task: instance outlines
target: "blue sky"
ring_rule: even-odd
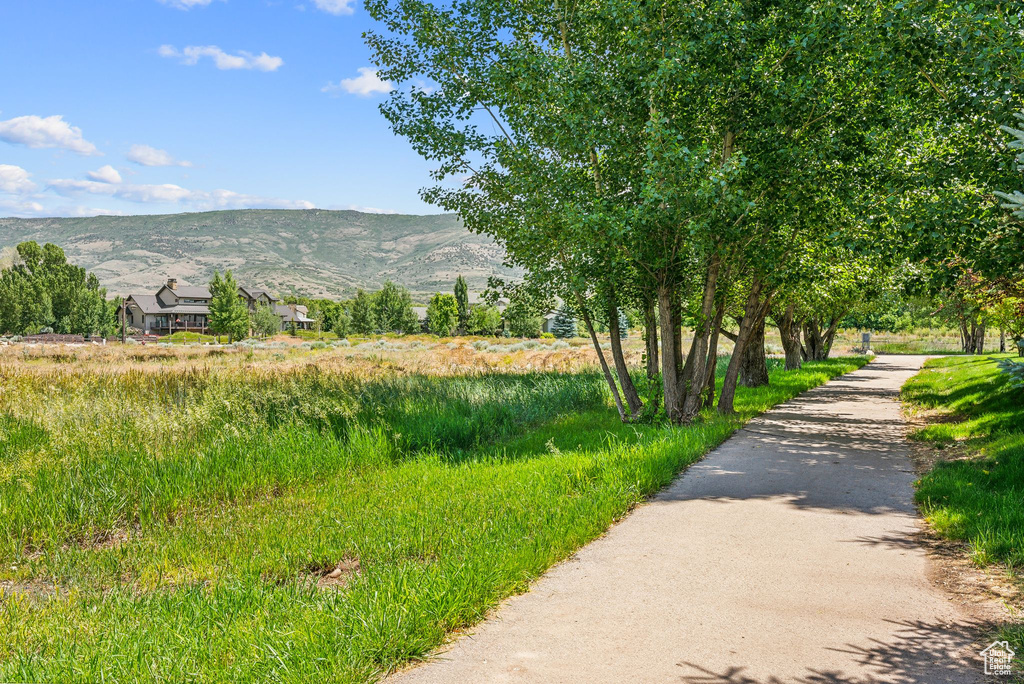
[[[428,183],[428,164],[391,132],[376,107],[390,87],[375,77],[361,33],[374,23],[356,0],[11,0],[0,4],[0,216],[28,216],[165,213],[251,207],[358,209],[422,213],[439,211],[419,200],[418,189]]]

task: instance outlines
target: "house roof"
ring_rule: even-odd
[[[245,295],[254,300],[259,298],[265,295],[270,301],[276,301],[276,298],[267,291],[260,289],[252,289],[241,286],[239,288]]]
[[[135,303],[144,314],[161,313],[164,309],[160,304],[155,295],[130,295],[127,299]]]
[[[305,306],[297,305],[294,310],[288,304],[277,304],[274,308],[277,315],[285,322],[314,322],[305,315],[309,311]]]
[[[179,304],[171,306],[161,306],[160,302],[155,295],[130,295],[127,299],[136,304],[143,314],[171,315],[188,314],[209,314],[209,306],[204,304]]]
[[[205,299],[209,299],[213,297],[207,287],[180,286],[174,289],[168,288],[165,284],[155,293],[158,295],[165,289],[172,293],[176,298]]]

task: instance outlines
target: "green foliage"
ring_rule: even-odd
[[[255,334],[266,337],[274,335],[280,331],[281,320],[272,306],[258,303],[251,315],[251,327]]]
[[[427,308],[427,317],[428,327],[431,333],[444,337],[450,336],[459,325],[460,312],[456,296],[449,294],[436,293],[431,299]]]
[[[458,327],[462,330],[466,330],[470,312],[467,282],[463,276],[459,275],[455,284],[454,293],[458,308]]]
[[[353,332],[362,335],[367,335],[375,333],[378,329],[378,325],[375,304],[374,306],[373,296],[360,289],[357,293],[351,304],[351,328]]]
[[[497,307],[486,304],[477,304],[471,308],[469,314],[466,326],[467,332],[471,334],[489,336],[496,335],[502,324],[502,318],[501,313]]]
[[[216,270],[209,286],[211,297],[209,312],[209,329],[216,334],[226,334],[232,339],[236,340],[245,338],[248,334],[250,322],[248,308],[238,295],[238,285],[229,269],[222,278]]]
[[[106,300],[106,292],[100,285],[96,276],[68,262],[61,247],[48,243],[40,247],[35,241],[20,243],[5,259],[5,266],[0,275],[0,332],[8,334],[31,334],[47,328],[56,333],[109,336],[113,334],[117,326],[116,315],[117,304]]]
[[[387,281],[381,289],[373,295],[373,302],[374,318],[377,332],[388,333],[402,333],[411,334],[419,331],[419,321],[413,309],[411,295],[406,288]]]

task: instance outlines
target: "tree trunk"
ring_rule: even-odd
[[[733,354],[727,370],[718,404],[718,409],[720,413],[726,414],[734,412],[734,399],[744,352],[752,331],[756,323],[764,318],[770,304],[771,294],[767,295],[762,302],[762,293],[763,285],[759,279],[755,279],[751,286],[740,325]]]
[[[964,353],[971,353],[974,345],[973,337],[966,318],[961,317],[959,323],[961,339],[961,348]]]
[[[748,387],[758,387],[768,385],[769,381],[765,350],[765,320],[763,316],[760,320],[752,323],[750,335],[741,355],[741,362],[739,374],[739,384]]]
[[[716,382],[716,374],[718,362],[718,346],[726,305],[725,298],[721,298],[713,324],[712,333],[709,345],[707,366],[705,373],[705,379],[703,407],[710,408],[714,406]]]
[[[1000,328],[999,349],[999,353],[1006,353],[1006,340],[1005,329]]]
[[[659,357],[657,324],[656,301],[653,299],[647,302],[644,314],[646,361],[646,370],[648,379],[653,380],[657,375],[659,371]]]
[[[631,377],[624,356],[621,343],[619,322],[619,310],[615,304],[611,303],[608,308],[610,341],[612,354],[618,378],[630,412],[630,416],[636,416],[644,406]]]
[[[785,353],[785,370],[800,370],[802,363],[802,353],[800,341],[800,325],[794,321],[794,314],[795,306],[791,304],[786,309],[782,317],[778,319],[777,324]]]
[[[972,323],[972,352],[979,355],[984,354],[984,349],[986,328],[986,324],[984,320],[979,323]]]
[[[576,300],[595,349],[605,378],[612,393],[620,418],[621,422],[627,422],[627,419],[618,388],[613,378],[602,350],[594,328],[593,323],[581,294],[577,291],[574,291]]]
[[[662,346],[661,363],[664,405],[666,414],[671,422],[677,424],[682,423],[682,411],[683,395],[681,377],[681,369],[675,351],[679,346],[679,328],[675,327],[677,316],[674,285],[663,283],[658,286],[657,294],[660,322]]]
[[[716,295],[721,263],[716,255],[709,264],[705,282],[699,317],[694,330],[694,336],[683,372],[682,381],[685,392],[683,415],[685,420],[689,420],[698,414],[701,408],[702,398],[706,384],[706,374],[709,363],[708,354],[711,336],[720,328],[720,319],[716,321]],[[717,345],[717,333],[715,339]]]
[[[824,359],[823,344],[819,320],[815,315],[805,320],[803,325],[804,345],[806,355],[804,359],[810,361],[820,360]]]

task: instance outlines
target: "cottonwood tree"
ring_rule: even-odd
[[[456,297],[451,294],[436,293],[429,302],[427,309],[427,321],[430,332],[437,336],[446,337],[451,335],[459,325],[460,313]]]
[[[907,117],[924,79],[908,56],[903,32],[917,16],[870,0],[802,2],[737,3],[724,0],[669,2],[618,0],[566,4],[472,0],[442,7],[409,0],[369,0],[367,7],[385,30],[366,34],[383,78],[396,82],[426,82],[429,86],[395,90],[381,109],[394,129],[437,166],[424,198],[460,215],[468,229],[489,234],[505,247],[509,260],[578,308],[622,417],[637,415],[642,408],[612,329],[613,376],[595,333],[594,317],[615,320],[624,303],[643,309],[659,324],[664,411],[673,422],[685,422],[712,403],[718,342],[726,314],[738,308],[735,349],[717,405],[721,412],[731,412],[746,346],[758,337],[790,261],[804,243],[844,242],[865,228],[864,198],[881,190],[868,162],[892,153],[894,142],[883,134],[891,120]],[[684,322],[694,330],[688,349],[682,344]]]

